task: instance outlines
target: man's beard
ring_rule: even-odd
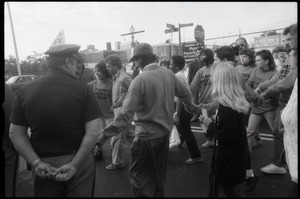
[[[208,66],[209,65],[209,61],[206,57],[202,59],[199,60],[204,63],[205,66]]]

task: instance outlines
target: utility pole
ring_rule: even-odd
[[[17,67],[18,71],[18,75],[21,76],[21,70],[19,60],[17,48],[17,44],[16,43],[14,31],[12,19],[10,9],[8,1],[7,3],[6,1],[7,5],[9,14],[11,26],[13,38],[15,50],[16,55]]]
[[[179,33],[179,54],[181,57],[182,53],[181,40],[181,35],[180,26],[181,28],[180,24],[179,22],[178,27],[179,31],[178,29]]]
[[[134,34],[145,32],[144,30],[140,31],[135,31],[135,27],[134,29],[133,25],[131,25],[130,32],[129,33],[121,34],[121,36],[131,35],[132,40],[131,45],[132,49],[133,48],[135,47],[134,42]]]

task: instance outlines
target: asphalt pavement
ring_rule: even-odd
[[[204,161],[193,165],[187,165],[183,162],[190,157],[185,143],[182,148],[175,147],[170,149],[168,157],[167,174],[165,192],[165,197],[195,197],[204,198],[208,196],[208,189],[209,183],[208,179],[210,163],[212,153],[212,149],[204,149],[200,148]],[[252,167],[255,173],[259,175],[260,177],[255,190],[249,193],[245,191],[246,183],[241,184],[240,187],[245,196],[249,198],[287,198],[290,191],[292,183],[289,174],[281,175],[269,175],[261,172],[259,168],[266,166],[271,162],[273,149],[273,138],[268,127],[265,122],[260,129],[262,136],[262,145],[252,151]],[[110,143],[106,142],[103,148],[104,156],[102,160],[96,161],[96,180],[95,184],[94,197],[134,197],[129,180],[129,171],[130,147],[130,140],[127,140],[125,146],[125,159],[126,167],[118,170],[106,170],[105,166],[111,163],[111,150]],[[33,197],[32,177],[31,172],[27,171],[24,160],[21,157],[19,173],[17,181],[17,197]],[[198,143],[199,147],[205,142],[204,134],[197,123],[193,123],[193,131]],[[225,197],[221,189],[218,197]]]

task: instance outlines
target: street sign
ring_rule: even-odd
[[[204,42],[205,33],[203,27],[201,25],[197,25],[195,28],[194,32],[194,36],[196,41],[201,44]]]
[[[186,24],[179,24],[180,27],[184,27],[193,26],[193,23],[190,23]]]
[[[175,25],[171,24],[168,24],[167,22],[166,26],[171,29],[175,29]]]
[[[175,29],[167,29],[166,28],[165,33],[169,33],[178,31],[178,28],[173,28]]]

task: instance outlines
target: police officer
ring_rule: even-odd
[[[35,197],[92,197],[94,177],[94,159],[91,153],[98,136],[100,111],[97,101],[92,91],[87,85],[75,78],[76,66],[80,61],[78,51],[81,46],[74,44],[64,44],[50,47],[48,51],[44,52],[49,56],[46,58],[48,70],[46,75],[27,84],[20,89],[17,96],[11,116],[11,124],[9,134],[13,144],[17,151],[32,167],[34,174],[34,193]],[[31,130],[31,135],[26,134],[29,127]]]

